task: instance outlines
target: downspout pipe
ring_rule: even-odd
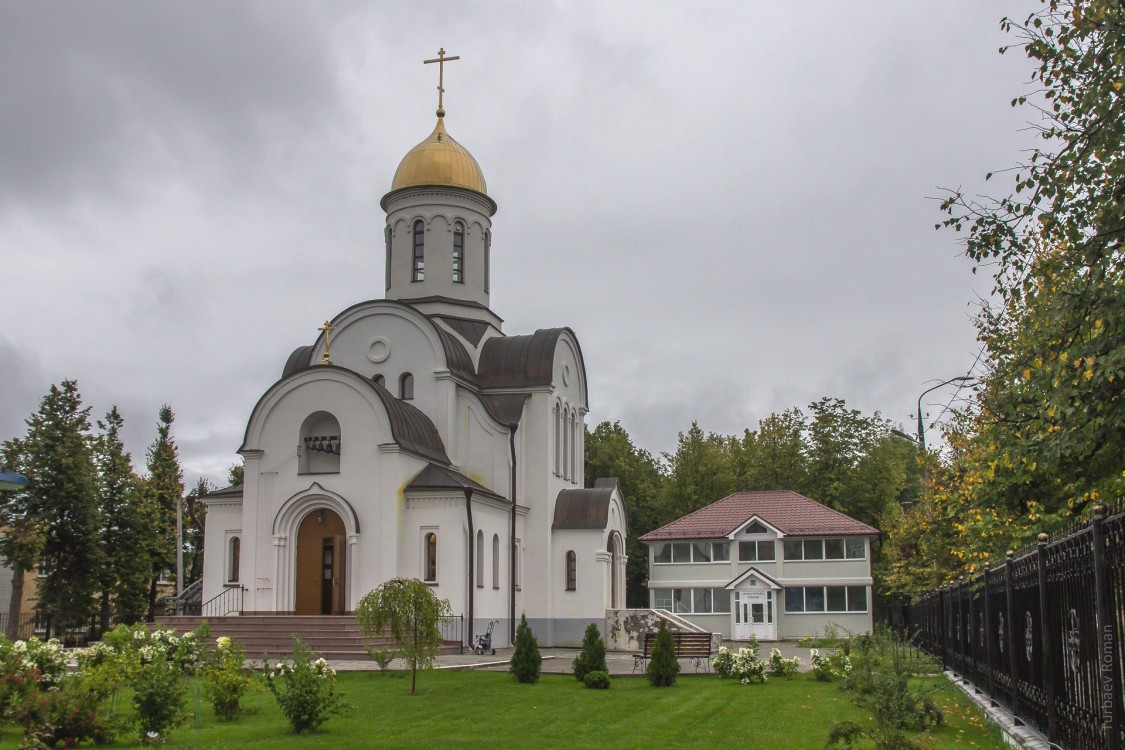
[[[469,539],[468,544],[467,613],[468,623],[464,637],[465,641],[472,645],[472,636],[474,623],[475,574],[474,570],[475,558],[475,534],[471,500],[474,488],[466,487],[464,489]]]
[[[517,569],[516,520],[516,492],[517,462],[515,436],[518,424],[509,424],[511,465],[511,483],[510,548],[510,643],[514,644],[516,629],[516,591]]]

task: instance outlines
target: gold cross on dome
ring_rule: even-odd
[[[317,330],[324,333],[324,350],[323,357],[319,364],[324,365],[330,365],[331,363],[329,356],[329,334],[337,328],[333,325],[327,319],[323,326]]]
[[[444,117],[443,100],[443,96],[444,90],[443,85],[444,63],[450,61],[459,60],[460,56],[454,56],[446,57],[444,48],[439,49],[438,57],[434,59],[424,60],[424,64],[439,63],[439,82],[438,86],[439,98],[439,104],[437,113],[439,117]]]

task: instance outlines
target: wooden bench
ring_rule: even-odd
[[[702,670],[709,671],[712,652],[712,634],[704,632],[671,632],[674,643],[675,655],[677,659],[688,659],[693,663],[697,672]],[[654,632],[645,632],[643,643],[643,652],[633,654],[634,660],[634,673],[641,668],[647,668],[647,663],[651,656],[658,634]]]

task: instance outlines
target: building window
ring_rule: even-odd
[[[775,559],[775,542],[772,540],[760,540],[758,541],[741,541],[738,543],[739,547],[739,562],[773,562]]]
[[[238,583],[240,572],[240,537],[232,536],[229,542],[229,562],[227,583]]]
[[[792,587],[785,590],[786,611],[790,613],[825,613],[868,612],[867,586],[810,586],[808,587]]]
[[[866,558],[865,546],[863,538],[857,537],[813,539],[787,539],[783,541],[783,553],[785,561],[818,560],[861,560]]]
[[[399,396],[401,400],[412,400],[414,397],[414,379],[411,373],[404,373],[400,378]]]
[[[743,533],[748,534],[759,534],[768,533],[768,529],[763,524],[758,521],[755,521],[745,529]]]
[[[561,475],[562,430],[561,425],[561,406],[557,401],[554,408],[554,434],[555,438],[554,453],[554,473],[557,477]]]
[[[475,574],[476,580],[476,586],[483,589],[484,581],[484,538],[483,531],[478,530],[476,537],[476,545],[475,556],[476,570]]]
[[[300,446],[298,465],[298,474],[336,473],[340,472],[340,458],[342,446],[342,435],[339,421],[330,412],[318,411],[308,416],[301,425],[298,445]]]
[[[568,480],[571,478],[569,474],[569,454],[570,442],[567,433],[567,427],[569,407],[563,404],[562,423],[562,465],[561,469],[563,477]]]
[[[425,242],[424,237],[424,224],[422,220],[416,220],[413,226],[413,245],[412,282],[419,282],[424,280],[424,246]]]
[[[437,539],[436,534],[432,532],[425,533],[424,542],[425,555],[424,560],[424,580],[427,582],[437,582]]]
[[[380,386],[385,388],[385,379],[384,375],[380,374],[375,374],[372,379],[374,383]]]
[[[386,261],[385,262],[385,287],[388,291],[391,287],[391,266],[392,256],[391,252],[392,246],[392,231],[390,226],[386,226],[385,231]]]
[[[453,269],[452,280],[456,283],[464,283],[464,227],[461,222],[457,222],[454,229],[453,252]]]
[[[715,562],[728,563],[730,559],[730,543],[726,541],[718,542],[702,541],[692,542],[666,542],[653,544],[653,561],[658,564],[681,563],[710,563]]]
[[[513,546],[513,553],[514,563],[513,567],[514,575],[514,586],[516,590],[521,590],[521,564],[522,560],[521,549],[521,541],[516,539]]]
[[[490,258],[491,237],[490,232],[486,231],[484,235],[484,282],[483,286],[485,294],[489,293]]]
[[[566,552],[566,591],[576,591],[576,553],[572,550]]]
[[[493,589],[500,589],[500,543],[498,534],[494,534],[493,540],[492,567],[493,576],[492,577],[492,585]]]
[[[730,614],[731,593],[724,588],[685,588],[683,589],[653,589],[653,607],[657,609],[663,609],[682,614]]]
[[[569,478],[573,481],[577,481],[576,460],[576,450],[577,446],[576,433],[576,413],[572,410],[569,417],[570,460],[569,473]]]

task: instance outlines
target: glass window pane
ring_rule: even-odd
[[[800,587],[794,587],[785,589],[785,608],[787,612],[804,612],[804,589]]]
[[[863,586],[847,586],[848,611],[853,611],[864,612],[868,610],[867,601],[867,587]]]
[[[822,540],[816,539],[818,540],[804,540],[804,560],[816,560],[823,559],[823,549]]]
[[[693,611],[696,613],[710,613],[712,610],[712,593],[711,589],[693,589],[693,603],[694,607]]]
[[[653,546],[654,563],[672,563],[672,545],[669,543],[655,543]]]
[[[731,596],[731,592],[724,589],[714,589],[712,593],[712,601],[713,613],[730,614]]]
[[[756,544],[755,542],[739,542],[739,562],[753,562],[757,561]]]
[[[758,560],[763,561],[773,561],[775,558],[775,543],[772,539],[768,541],[761,541],[757,542],[757,546]]]
[[[803,560],[803,546],[801,540],[791,540],[787,539],[783,541],[784,560]]]
[[[691,613],[691,589],[673,589],[673,612],[678,613]]]
[[[865,539],[858,537],[850,537],[846,539],[846,555],[848,559],[865,559]]]
[[[821,612],[825,610],[825,594],[824,587],[806,587],[805,592],[805,611],[812,612]]]
[[[671,610],[672,606],[672,589],[653,589],[653,607],[659,609]]]
[[[844,559],[844,539],[826,539],[824,542],[825,559],[831,559],[833,560]]]
[[[711,546],[712,560],[716,562],[729,562],[730,547],[729,542],[713,542]]]
[[[706,542],[693,542],[693,561],[697,563],[711,561],[710,550],[710,543]]]
[[[847,612],[846,591],[845,587],[839,586],[829,586],[827,589],[827,610],[831,612]]]
[[[691,544],[686,542],[682,543],[672,543],[672,561],[676,563],[684,563],[691,562]]]

